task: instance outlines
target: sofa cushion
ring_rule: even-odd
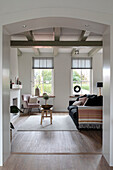
[[[97,96],[97,101],[98,105],[96,106],[103,106],[103,96]]]
[[[85,106],[102,106],[103,104],[103,96],[95,96],[88,98],[88,99],[85,104]]]
[[[98,97],[94,96],[90,98],[89,97],[85,104],[85,106],[97,106],[97,98]]]

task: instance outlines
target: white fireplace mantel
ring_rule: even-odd
[[[17,107],[20,108],[20,89],[10,89],[10,106],[15,105],[13,103],[13,99],[17,99]],[[11,113],[10,119],[12,120],[13,119],[19,115],[20,114],[15,115]]]

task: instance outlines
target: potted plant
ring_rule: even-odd
[[[49,95],[48,97],[47,93],[43,93],[43,97],[45,100],[45,105],[47,105],[47,100],[49,99]]]

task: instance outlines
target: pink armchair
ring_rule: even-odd
[[[37,96],[37,101],[36,102],[32,102],[30,98],[33,97],[31,94],[23,94],[22,97],[22,101],[24,112],[26,108],[28,111],[28,113],[32,111],[32,108],[36,108],[39,109],[40,112],[40,101],[39,101]],[[35,95],[35,97],[36,97],[36,96]]]

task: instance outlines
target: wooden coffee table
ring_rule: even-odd
[[[41,123],[40,123],[42,126],[42,121],[45,117],[46,118],[50,117],[50,122],[52,125],[52,112],[53,108],[47,109],[41,108]]]

